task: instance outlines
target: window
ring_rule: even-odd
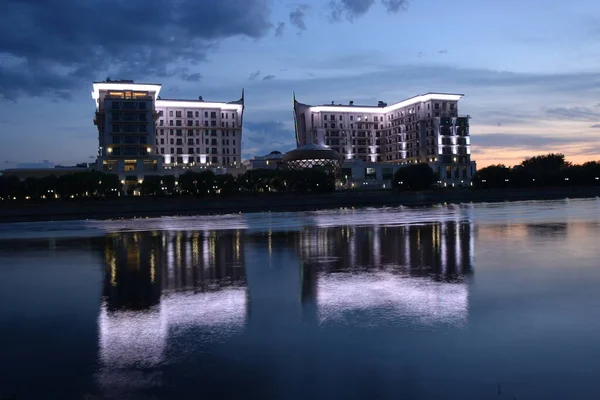
[[[326,121],[327,121],[327,115],[324,114],[323,116],[323,120]]]
[[[198,118],[199,117],[199,113],[197,110],[195,113],[195,117]]]
[[[174,140],[172,137],[170,140],[170,144],[173,145],[174,144]]]
[[[178,136],[182,136],[182,131],[181,129],[177,129],[176,131],[176,135]]]
[[[327,129],[328,127],[327,123],[324,123],[324,128]]]
[[[352,114],[350,117],[350,121],[353,121],[353,117]]]
[[[172,117],[173,117],[173,111],[169,111],[169,116]]]
[[[169,126],[173,126],[174,125],[173,120],[170,120],[169,122]]]
[[[208,145],[209,145],[209,139],[207,139],[209,138],[205,139],[205,144]]]
[[[342,115],[339,115],[339,120],[342,121],[343,117]]]
[[[160,140],[160,144],[164,145],[164,138],[161,138]]]
[[[182,126],[182,121],[180,120],[176,120],[176,126]]]
[[[164,122],[165,121],[161,119],[160,121],[159,119],[159,125],[162,126],[163,126]]]
[[[192,118],[193,116],[193,112],[191,111],[187,111],[187,118]]]
[[[204,114],[205,118],[208,118],[208,113],[206,110]]]
[[[193,126],[193,120],[187,120],[187,126],[189,127]]]
[[[161,116],[162,118],[163,114],[163,110],[160,110],[159,112],[159,116]]]
[[[217,118],[216,112],[212,111],[214,112],[211,112],[211,118]]]
[[[221,113],[221,118],[224,119],[224,113]]]
[[[180,111],[176,111],[176,116],[177,118],[181,118],[182,114],[182,112]]]
[[[173,154],[174,152],[174,148],[171,147],[170,149],[170,153]]]
[[[164,148],[161,148],[160,150],[160,154],[164,154]]]
[[[211,126],[214,127],[218,126],[216,124],[216,120],[212,120],[211,122]]]

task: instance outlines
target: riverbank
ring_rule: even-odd
[[[184,215],[203,215],[236,213],[305,211],[345,207],[426,206],[443,203],[494,202],[509,201],[538,200],[551,200],[569,198],[584,198],[600,196],[600,187],[573,188],[485,190],[451,190],[411,193],[397,193],[387,190],[359,191],[346,191],[323,194],[305,195],[276,194],[214,198],[172,197],[161,198],[147,197],[125,197],[110,199],[63,201],[33,204],[0,204],[0,223],[63,220],[94,219],[106,219]]]

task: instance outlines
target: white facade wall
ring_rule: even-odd
[[[364,162],[378,162],[408,164],[415,163],[427,163],[438,173],[443,182],[467,185],[475,171],[475,165],[470,161],[471,148],[468,121],[468,116],[458,116],[458,102],[462,95],[452,94],[430,93],[389,105],[382,103],[378,106],[333,105],[312,106],[294,102],[294,114],[296,121],[296,134],[298,147],[311,143],[329,147],[340,153],[347,160],[360,160]]]
[[[241,153],[243,104],[221,103],[198,101],[156,100],[156,110],[158,114],[157,123],[156,145],[159,153],[163,158],[164,166],[183,166],[236,167],[241,165]]]

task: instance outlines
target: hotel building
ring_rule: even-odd
[[[297,147],[309,144],[316,144],[329,147],[341,154],[345,160],[360,160],[367,163],[394,163],[398,164],[428,163],[433,170],[439,174],[440,180],[446,184],[467,185],[475,171],[475,163],[471,161],[469,126],[469,116],[458,115],[458,102],[463,94],[428,93],[407,99],[391,105],[380,101],[377,106],[359,106],[350,101],[348,105],[335,104],[316,106],[299,103],[294,96],[294,113]]]
[[[137,181],[150,174],[160,174],[163,169],[214,168],[236,167],[241,165],[241,150],[242,122],[244,107],[244,92],[240,100],[231,102],[220,102],[204,101],[200,96],[198,100],[177,100],[163,99],[159,96],[161,88],[161,84],[139,84],[129,80],[114,81],[94,82],[92,96],[96,102],[96,113],[94,121],[99,133],[98,170],[118,174],[125,180]]]

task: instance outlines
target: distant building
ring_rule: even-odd
[[[458,115],[458,101],[464,95],[458,94],[428,93],[390,105],[380,101],[377,106],[357,106],[351,101],[348,105],[336,104],[313,106],[300,103],[294,98],[294,112],[297,147],[312,144],[329,147],[342,155],[345,160],[360,160],[364,162],[374,162],[405,164],[418,163],[428,163],[433,170],[439,174],[441,181],[445,184],[467,185],[475,172],[475,163],[471,161],[471,153],[469,127],[469,116]]]
[[[99,152],[97,162],[98,170],[119,175],[121,179],[133,184],[142,180],[144,176],[167,173],[177,175],[191,169],[237,170],[241,166],[241,148],[244,102],[244,92],[240,100],[231,102],[216,102],[204,101],[201,97],[197,100],[182,100],[160,99],[161,84],[142,84],[127,80],[114,81],[108,80],[103,82],[94,82],[92,96],[96,102],[96,115],[94,121],[99,133]]]
[[[406,165],[387,163],[378,163],[364,162],[361,160],[345,160],[342,165],[339,182],[339,188],[344,189],[391,189],[392,185],[393,177],[397,170],[406,166]]]
[[[282,164],[283,154],[278,151],[273,151],[267,155],[263,156],[256,156],[253,158],[245,161],[244,164],[248,170],[257,169],[276,169],[280,168]]]

